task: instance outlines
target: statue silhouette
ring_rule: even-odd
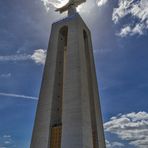
[[[86,2],[86,0],[69,0],[69,2],[67,4],[60,8],[56,9],[56,11],[60,11],[58,12],[62,13],[66,11],[71,9],[75,9],[76,7],[82,3]]]

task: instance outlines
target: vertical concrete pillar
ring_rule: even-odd
[[[105,144],[101,111],[99,100],[98,90],[92,48],[91,38],[89,30],[79,15],[77,13],[53,24],[50,38],[45,67],[43,77],[42,83],[36,115],[33,132],[31,144],[30,148],[52,148],[53,142],[53,138],[52,131],[57,128],[60,132],[58,136],[60,144],[53,148],[105,148]]]

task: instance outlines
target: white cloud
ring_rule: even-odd
[[[13,61],[11,62],[23,61],[32,60],[36,63],[39,64],[43,64],[45,63],[46,55],[46,50],[42,49],[38,49],[36,50],[31,54],[22,54],[8,55],[4,56],[6,55],[0,56],[0,62],[9,62]],[[6,75],[2,75],[3,77]]]
[[[123,148],[124,146],[125,145],[119,142],[114,141],[112,142],[111,142],[107,140],[106,141],[106,147],[109,148]]]
[[[85,3],[83,3],[77,7],[77,12],[78,12],[84,15],[89,15],[92,11],[94,8],[96,4],[91,2],[90,0],[89,0]],[[92,13],[92,15],[93,15],[93,14]]]
[[[114,8],[112,18],[112,20],[116,23],[121,19],[126,16],[126,15],[130,13],[130,8],[133,4],[134,0],[119,0],[118,4],[118,8]]]
[[[124,147],[124,144],[123,144],[119,142],[112,142],[112,146],[113,148],[116,147],[121,148],[119,147]]]
[[[22,98],[26,99],[37,100],[39,98],[30,96],[16,94],[8,93],[6,93],[0,92],[0,96],[14,97],[17,98]],[[4,138],[9,138],[9,135],[4,135],[3,139]]]
[[[41,0],[41,1],[43,4],[46,10],[49,11],[50,8],[53,7],[56,9],[57,8],[59,8],[63,6],[68,3],[69,0]],[[87,2],[82,4],[77,7],[77,11],[80,12],[82,13],[80,14],[84,13],[82,14],[87,14],[91,13],[92,10],[96,4],[96,3],[92,3],[92,0],[87,0]],[[101,3],[100,2],[100,0],[96,0],[97,3],[98,5],[101,4],[102,2],[102,5],[106,3],[103,2],[108,0],[101,0]]]
[[[35,61],[35,63],[40,64],[44,64],[45,63],[46,55],[46,50],[41,49],[37,49],[37,51],[36,49],[32,55],[31,54],[31,59]]]
[[[109,121],[104,124],[104,128],[106,132],[113,133],[117,135],[121,140],[128,140],[130,145],[133,145],[137,147],[138,148],[146,148],[148,145],[148,113],[146,112],[137,112],[139,113],[131,112],[133,113],[123,114],[125,115],[120,114],[116,116],[111,118],[110,121]]]
[[[109,0],[97,0],[97,2],[96,0],[97,4],[99,7],[106,4],[108,1]]]
[[[124,37],[128,35],[130,35],[131,36],[136,34],[143,35],[143,31],[145,27],[143,24],[137,24],[133,27],[129,26],[123,27],[119,33],[116,34],[119,36]]]
[[[116,24],[121,20],[126,17],[126,16],[131,17],[131,21],[127,24],[126,23],[126,27],[121,28],[121,30],[117,35],[124,37],[128,35],[132,36],[133,35],[137,34],[139,35],[143,35],[145,30],[148,29],[148,0],[137,0],[139,1],[131,0],[119,0],[117,8],[114,8],[112,18],[113,22]]]
[[[116,34],[122,37],[124,37],[128,35],[128,34],[132,32],[132,30],[130,26],[125,26],[127,27],[122,28],[120,32]]]
[[[128,35],[130,36],[137,35],[143,35],[146,29],[148,29],[148,0],[118,0],[118,7],[113,9],[112,19],[115,24],[116,24],[121,20],[127,16],[131,18],[130,19],[129,23],[123,25],[118,33],[116,33],[118,36],[125,37]],[[41,0],[47,11],[49,10],[51,6],[58,8],[64,5],[69,1],[67,0]],[[82,6],[84,5],[81,5],[76,9],[79,11],[87,13],[88,12],[90,13],[92,9],[94,6],[89,4],[89,1],[88,0],[85,6],[84,4],[85,7]],[[96,0],[98,7],[100,7],[106,4],[109,0]],[[92,4],[92,2],[90,3]],[[84,9],[82,8],[86,8]]]
[[[44,3],[43,4],[48,12],[49,8],[50,10],[51,5],[56,8],[58,8],[66,4],[69,0],[42,0],[40,1]]]
[[[109,148],[111,147],[111,143],[107,140],[104,142],[106,143],[106,147]]]

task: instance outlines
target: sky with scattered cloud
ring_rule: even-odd
[[[44,65],[46,57],[46,50],[44,49],[36,49],[38,50],[33,50],[35,51],[31,54],[20,54],[10,55],[6,55],[0,56],[0,62],[11,62],[26,61],[31,60],[38,64],[42,64]],[[5,77],[10,76],[10,73],[6,74],[1,74],[1,77]]]
[[[103,117],[107,148],[148,148],[148,100],[147,102],[148,94],[148,68],[147,64],[148,60],[148,0],[87,0],[87,2],[78,7],[77,10],[91,31],[98,83]],[[66,13],[60,15],[59,13],[54,11],[57,7],[64,5],[69,0],[31,0],[27,1],[21,0],[7,0],[3,1],[0,1],[0,35],[1,33],[0,42],[0,106],[0,148],[29,148],[36,108],[42,77],[52,23],[66,17]]]
[[[134,146],[140,148],[147,148],[148,144],[148,113],[143,111],[144,112],[139,112],[137,113],[133,112],[126,114],[121,114],[121,113],[116,116],[111,117],[109,121],[104,124],[104,128],[106,132],[114,134],[120,139],[123,141],[128,141],[129,146],[125,146],[125,147]],[[124,146],[124,143],[119,143],[123,146]]]

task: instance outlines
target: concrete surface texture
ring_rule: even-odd
[[[101,111],[99,99],[98,89],[95,69],[91,39],[91,35],[89,30],[78,13],[77,13],[64,19],[60,21],[53,23],[51,33],[45,66],[43,76],[39,99],[39,102],[38,102],[31,143],[30,148],[105,148],[105,143]]]

